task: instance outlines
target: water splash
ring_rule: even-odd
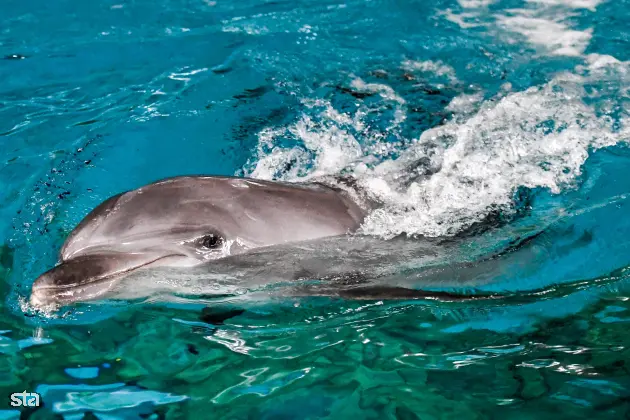
[[[266,179],[277,178],[298,181],[324,175],[350,174],[369,195],[383,206],[369,215],[362,228],[363,233],[391,237],[402,233],[438,236],[455,234],[486,218],[492,212],[500,211],[507,215],[515,211],[513,198],[518,188],[543,188],[557,194],[576,185],[589,152],[628,140],[628,114],[611,111],[620,108],[619,100],[610,99],[595,106],[588,104],[595,98],[625,92],[629,86],[623,78],[629,65],[610,56],[590,55],[574,71],[557,74],[550,82],[519,92],[510,92],[509,85],[485,101],[481,92],[456,96],[446,107],[454,114],[446,124],[427,130],[416,140],[405,142],[400,135],[407,111],[406,101],[389,86],[354,80],[351,85],[359,92],[367,91],[381,95],[380,106],[390,105],[400,117],[393,117],[384,131],[371,130],[364,120],[369,113],[381,111],[364,104],[354,113],[337,111],[331,103],[323,100],[311,101],[299,122],[284,128],[269,128],[260,133],[256,161],[245,174]],[[421,67],[451,77],[451,69],[443,65]],[[292,147],[280,146],[286,136],[290,136]],[[387,135],[393,133],[399,141],[387,141]],[[592,86],[607,86],[603,90]],[[389,158],[394,152],[400,156]]]

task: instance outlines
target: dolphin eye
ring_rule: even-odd
[[[208,249],[215,249],[221,246],[223,241],[221,237],[218,235],[214,234],[210,234],[201,238],[200,243],[203,248]]]

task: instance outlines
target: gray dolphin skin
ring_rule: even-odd
[[[341,190],[318,183],[306,184],[293,184],[243,178],[204,176],[182,176],[163,180],[112,197],[101,204],[85,217],[69,236],[61,249],[59,264],[36,279],[32,287],[30,302],[35,306],[70,303],[97,299],[106,294],[120,279],[147,268],[171,268],[207,265],[213,261],[245,253],[249,250],[323,238],[345,235],[357,231],[367,212]]]
[[[343,179],[299,184],[230,177],[187,176],[167,179],[111,197],[88,214],[71,233],[62,247],[58,265],[35,280],[29,301],[34,308],[51,309],[70,303],[105,299],[155,301],[178,301],[213,304],[224,298],[249,303],[264,301],[268,298],[322,296],[349,299],[420,299],[453,300],[495,297],[438,291],[444,287],[476,287],[523,270],[523,261],[531,268],[539,258],[540,246],[534,239],[544,231],[530,233],[496,230],[491,245],[504,235],[505,248],[485,247],[483,238],[468,237],[424,238],[399,237],[387,240],[372,236],[355,234],[370,209],[379,204],[367,201]]]

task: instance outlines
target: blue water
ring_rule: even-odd
[[[0,325],[0,418],[19,418],[19,411],[9,405],[9,394],[25,390],[42,394],[43,408],[22,411],[26,418],[102,418],[499,418],[620,418],[630,413],[628,268],[630,264],[629,164],[630,112],[630,4],[625,1],[579,0],[386,2],[382,1],[317,2],[243,1],[16,2],[3,2],[0,30],[0,273],[4,295]],[[26,303],[33,279],[55,264],[63,239],[91,208],[112,195],[164,177],[185,174],[241,175],[297,181],[320,175],[352,175],[385,206],[367,219],[361,233],[388,238],[401,233],[429,236],[471,236],[471,251],[499,249],[516,236],[534,238],[506,256],[504,268],[473,288],[503,293],[510,298],[493,302],[354,302],[319,298],[275,302],[212,327],[199,321],[201,305],[79,304],[52,315],[33,313]]]

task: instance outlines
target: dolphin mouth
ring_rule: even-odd
[[[163,259],[182,256],[177,254],[159,255],[154,253],[142,254],[133,254],[113,253],[109,254],[90,255],[77,257],[63,261],[55,267],[38,277],[32,285],[30,300],[31,305],[38,308],[52,306],[57,306],[64,303],[93,300],[107,293],[117,281],[134,271],[148,267]]]
[[[114,275],[100,279],[81,285],[57,286],[50,286],[36,287],[32,288],[31,295],[29,301],[30,305],[36,308],[53,307],[59,306],[65,303],[71,303],[77,301],[87,301],[96,299],[104,294],[111,289],[114,284],[125,275]]]

